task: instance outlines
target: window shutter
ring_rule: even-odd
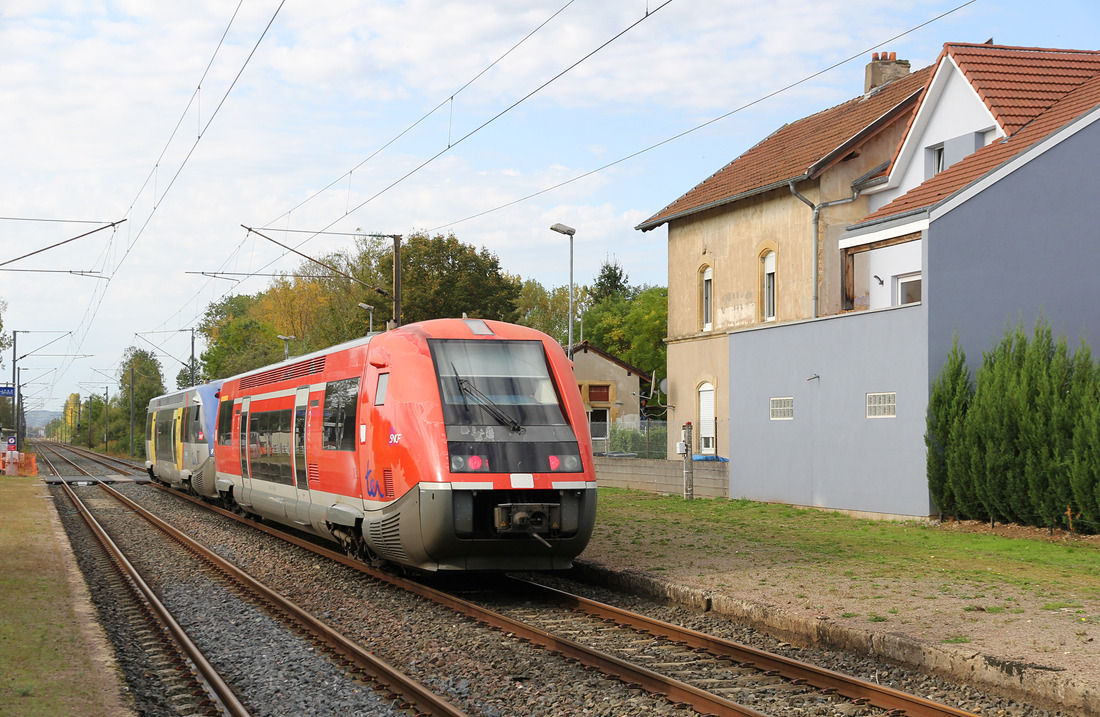
[[[705,383],[700,388],[698,393],[699,405],[699,444],[701,452],[713,454],[715,450],[715,390],[711,384]]]

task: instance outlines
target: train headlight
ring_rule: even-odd
[[[452,455],[450,459],[451,472],[457,472],[462,471],[465,467],[466,460],[461,456],[456,455]]]
[[[568,455],[564,457],[563,465],[563,469],[568,472],[576,472],[580,470],[580,457],[576,455]]]

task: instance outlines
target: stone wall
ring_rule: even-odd
[[[683,460],[657,460],[595,456],[594,459],[598,484],[602,487],[619,487],[665,494],[683,495]],[[698,498],[728,498],[728,488],[729,484],[728,463],[720,462],[696,461],[693,465],[693,476],[694,496]]]

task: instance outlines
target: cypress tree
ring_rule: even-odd
[[[949,462],[953,462],[958,468],[959,462],[953,459],[965,449],[962,432],[965,415],[973,388],[970,373],[956,333],[946,362],[931,387],[926,423],[927,472],[930,492],[941,514],[963,517],[963,504],[973,502],[966,497],[960,502],[950,476]]]
[[[1074,380],[1071,392],[1075,395],[1076,413],[1073,429],[1073,448],[1070,484],[1073,505],[1080,514],[1079,520],[1094,531],[1100,529],[1100,372],[1093,362],[1086,346],[1082,345],[1075,356]]]
[[[987,516],[1001,522],[1009,522],[1017,519],[1011,495],[1026,491],[1026,483],[1021,466],[1018,440],[1020,432],[1019,419],[1027,404],[1027,389],[1021,385],[1020,379],[1028,342],[1021,323],[1014,327],[1007,327],[1003,339],[993,350],[983,355],[983,362],[976,379],[976,388],[971,409],[967,414],[966,434],[972,480],[977,498]]]
[[[1067,459],[1071,450],[1072,428],[1067,395],[1072,379],[1072,366],[1064,338],[1054,341],[1049,323],[1041,317],[1037,322],[1022,367],[1019,388],[1028,402],[1022,408],[1020,418],[1020,452],[1026,489],[1010,496],[1018,520],[1053,528],[1059,522],[1059,515],[1066,509],[1062,501],[1069,488]]]

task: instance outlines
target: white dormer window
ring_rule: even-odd
[[[930,148],[929,156],[930,166],[930,172],[929,176],[934,176],[945,170],[945,157],[944,146],[942,145],[936,147]]]

